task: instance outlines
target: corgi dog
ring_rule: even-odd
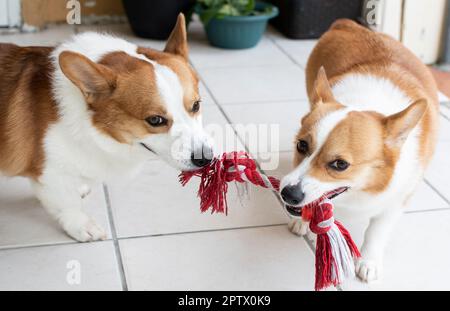
[[[384,248],[392,228],[403,211],[420,180],[434,152],[437,136],[439,110],[437,88],[429,70],[417,57],[400,43],[386,35],[374,32],[352,21],[337,20],[319,40],[308,60],[306,71],[307,88],[310,104],[310,112],[301,119],[301,127],[295,139],[296,146],[294,163],[295,167],[281,182],[281,194],[287,211],[293,218],[289,226],[294,233],[302,235],[307,233],[308,224],[301,220],[301,208],[332,192],[336,213],[357,219],[369,220],[361,250],[362,256],[356,263],[356,273],[362,281],[369,282],[380,278]]]
[[[181,13],[163,52],[140,47],[121,39],[98,33],[85,33],[77,35],[56,47],[21,47],[10,44],[0,44],[0,174],[7,176],[22,176],[30,179],[37,197],[49,214],[55,218],[69,236],[81,242],[106,239],[105,231],[89,216],[82,210],[82,200],[90,191],[91,185],[118,177],[133,176],[146,161],[155,156],[160,157],[179,170],[194,170],[206,165],[211,161],[213,151],[211,139],[201,125],[201,100],[198,87],[199,79],[189,64],[185,18]]]

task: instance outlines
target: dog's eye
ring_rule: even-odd
[[[299,140],[297,143],[297,149],[299,153],[304,154],[308,153],[309,149],[309,147],[308,143],[304,140]]]
[[[157,127],[163,126],[167,124],[167,119],[163,118],[165,117],[157,116],[151,116],[146,119],[146,121],[150,126]]]
[[[339,171],[344,171],[348,168],[350,164],[344,160],[338,159],[334,161],[333,161],[328,164],[328,166],[334,170]]]
[[[190,110],[194,113],[197,113],[200,109],[201,101],[198,101],[194,102],[194,103],[192,107],[192,110]]]

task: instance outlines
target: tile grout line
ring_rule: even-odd
[[[248,153],[250,153],[248,147],[243,141],[239,134],[237,132],[231,121],[231,120],[224,110],[222,106],[219,104],[217,99],[200,73],[199,72],[200,78],[200,79],[203,83],[205,88],[208,92],[211,97],[211,98],[217,107],[223,115],[227,121],[232,127],[235,134],[241,142],[244,147]],[[315,248],[309,239],[302,237],[314,255],[315,253]],[[283,204],[278,195],[276,195],[274,191],[272,191],[272,195],[274,195],[276,199],[280,204],[281,209],[282,208],[284,213],[287,213],[286,212],[283,207]],[[258,162],[257,165],[258,169],[262,171],[264,173],[259,164]],[[192,65],[195,70],[195,67],[192,63]]]
[[[228,123],[229,124],[231,125],[236,136],[244,147],[245,147],[246,151],[248,151],[248,148],[236,131],[232,124],[231,120],[219,103],[217,99],[213,93],[203,77],[198,70],[197,70],[192,62],[190,62],[195,71],[199,74],[201,82],[202,82],[206,90],[209,94],[216,107],[217,107]]]
[[[111,206],[111,202],[109,196],[109,192],[106,184],[103,184],[103,190],[106,203],[111,233],[115,251],[117,264],[121,281],[123,291],[128,291],[128,287],[125,273],[123,261],[120,247],[114,220]]]
[[[220,228],[218,229],[209,229],[192,231],[176,232],[157,234],[148,234],[139,236],[135,236],[119,237],[117,241],[123,241],[133,239],[153,238],[160,237],[168,237],[182,235],[209,233],[222,232],[236,230],[246,230],[262,228],[268,228],[285,226],[287,223],[278,223],[276,224],[256,225],[252,226],[240,227]]]
[[[450,210],[450,207],[446,208],[440,208],[424,210],[420,210],[414,211],[416,210],[406,211],[405,210],[404,215],[414,214],[421,213],[433,212],[448,211]]]
[[[445,120],[450,121],[450,118],[446,115],[443,113],[441,112],[443,111],[439,111],[439,113],[441,116],[441,118],[442,116]]]
[[[277,103],[281,104],[286,103],[294,103],[305,102],[309,105],[309,102],[307,98],[302,98],[297,98],[288,99],[280,100],[262,100],[256,101],[258,100],[253,101],[237,102],[224,102],[220,105],[228,106],[231,107],[239,105],[249,105],[266,104],[270,104]]]
[[[289,58],[294,65],[300,66],[300,64],[290,55],[280,46],[272,36],[268,36],[268,38],[285,56]]]
[[[306,70],[306,68],[300,64],[276,42],[276,40],[270,36],[269,35],[269,40],[271,40],[276,47],[286,56],[297,66],[302,70]],[[310,237],[308,237],[307,233],[303,238],[313,254],[314,257],[316,249],[314,244],[312,240],[308,238]],[[342,287],[339,285],[334,287],[337,289],[335,290],[340,291],[344,291]],[[305,101],[309,102],[309,100],[305,98],[304,102]],[[281,204],[282,204],[281,200],[278,198],[278,201],[279,199]]]
[[[297,62],[288,52],[284,50],[272,36],[268,36],[268,39],[287,57],[292,61],[294,65],[298,66],[301,70],[306,70],[306,68]],[[310,240],[306,233],[306,235],[303,238],[310,249],[312,252],[314,256],[315,254],[315,246],[312,240]],[[308,98],[301,101],[304,101],[309,102]],[[283,204],[279,198],[278,196],[277,198],[281,204]]]
[[[437,188],[435,188],[427,178],[423,178],[423,179],[428,186],[440,197],[449,205],[450,205],[450,203],[449,199],[442,194]]]
[[[75,241],[61,242],[51,242],[38,244],[32,245],[20,245],[12,246],[0,247],[0,252],[4,251],[13,250],[29,249],[34,248],[39,248],[55,246],[59,246],[78,245],[83,245],[83,243],[78,242],[74,240]],[[103,241],[89,242],[92,243],[99,243],[107,241],[112,241],[109,239],[107,239]]]
[[[279,45],[275,39],[270,36],[268,36],[268,38],[281,52],[293,62],[293,64],[299,67],[304,70],[306,69],[305,67],[300,64],[286,51]]]
[[[209,229],[192,231],[176,232],[157,234],[146,234],[142,235],[121,237],[116,237],[117,241],[127,240],[131,239],[150,238],[155,237],[174,236],[184,234],[192,234],[214,232],[218,232],[236,230],[241,230],[263,228],[268,228],[280,226],[286,226],[288,223],[277,223],[275,224],[269,224],[249,226],[235,227],[224,228],[214,229]],[[114,242],[114,239],[105,239],[107,240],[88,242],[90,243],[81,243],[76,241],[70,242],[52,243],[52,242],[40,244],[30,245],[24,245],[12,246],[0,247],[0,251],[25,249],[47,247],[56,246],[79,245],[91,244],[107,242]]]
[[[233,129],[233,132],[244,147],[246,152],[250,154],[251,154],[246,143],[244,142],[242,138],[237,131],[230,118],[227,114],[223,108],[219,103],[217,99],[200,73],[199,73],[201,80],[202,81],[205,88],[208,92],[216,106],[222,114],[228,123]],[[280,203],[282,203],[281,202],[278,197],[272,192]],[[260,167],[259,163],[257,163],[258,168],[262,171]],[[194,69],[196,68],[193,65]],[[283,208],[282,205],[281,208]]]
[[[286,64],[267,64],[247,65],[240,65],[220,66],[216,66],[200,67],[196,70],[199,74],[202,71],[211,71],[223,69],[233,69],[231,70],[238,69],[252,69],[256,68],[277,67],[289,67],[293,65],[295,65],[302,66],[297,63],[290,64],[288,63]],[[302,69],[304,69],[303,66]]]

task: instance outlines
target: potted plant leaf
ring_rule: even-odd
[[[133,31],[136,35],[141,37],[162,40],[164,40],[168,38],[177,20],[177,17],[180,12],[189,13],[195,3],[195,0],[153,0],[149,1],[145,0],[123,0],[124,8]]]
[[[271,4],[260,2],[253,0],[197,0],[193,11],[198,14],[204,26],[209,41],[213,46],[230,49],[243,49],[253,47],[257,45],[266,29],[268,20],[278,15],[278,8]]]

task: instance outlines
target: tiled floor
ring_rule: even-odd
[[[67,237],[39,206],[27,181],[19,178],[0,180],[0,290],[29,289],[92,290],[96,289],[115,290],[200,290],[233,289],[312,290],[314,258],[310,241],[291,235],[287,229],[287,219],[277,198],[272,193],[251,187],[247,196],[239,198],[237,189],[230,187],[230,216],[200,214],[193,184],[184,189],[177,182],[177,172],[156,159],[151,161],[135,180],[98,187],[85,202],[85,207],[108,230],[108,241],[80,245]],[[280,147],[269,145],[267,150],[252,148],[241,127],[234,125],[238,137],[233,136],[225,143],[221,137],[216,137],[221,149],[242,149],[244,143],[269,173],[280,177],[290,169],[292,141],[301,117],[308,109],[304,84],[304,69],[308,55],[314,45],[315,40],[297,41],[286,39],[270,28],[257,48],[241,51],[227,51],[209,47],[200,25],[194,23],[190,30],[191,62],[202,78],[201,90],[205,107],[204,118],[206,125],[248,124],[272,124],[280,127]],[[450,104],[443,102],[442,107],[442,130],[435,159],[394,233],[386,251],[383,281],[368,286],[352,279],[339,289],[390,289],[448,289],[450,253],[450,204],[450,156]],[[125,24],[108,26],[54,27],[41,33],[0,36],[0,41],[34,45],[55,44],[75,33],[88,30],[109,31],[141,45],[163,48],[164,43],[135,38]],[[342,219],[351,230],[357,243],[361,243],[365,224]],[[280,165],[274,168],[263,161],[279,157]],[[80,271],[81,279],[74,279],[74,270]]]

